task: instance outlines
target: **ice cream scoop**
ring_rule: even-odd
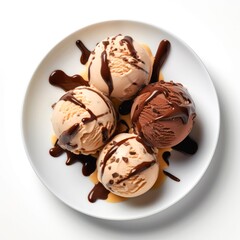
[[[143,89],[135,99],[131,111],[131,119],[135,132],[141,136],[147,144],[154,147],[161,148],[168,148],[176,145],[182,141],[190,132],[193,126],[195,116],[196,116],[194,103],[190,95],[185,87],[179,83],[161,81],[156,83],[150,84]]]
[[[116,35],[118,36],[109,37],[97,44],[89,59],[88,70],[88,79],[90,83],[106,95],[122,100],[127,100],[134,96],[142,86],[146,85],[149,83],[152,71],[153,59],[143,46],[142,46],[129,36]]]
[[[84,86],[81,86],[69,91],[61,97],[59,101],[53,106],[52,121],[53,128],[58,140],[58,145],[64,149],[72,152],[76,154],[89,154],[96,153],[108,140],[114,133],[116,126],[116,115],[111,101],[96,89]]]
[[[104,187],[116,195],[129,198],[138,196],[146,192],[153,186],[157,179],[159,170],[159,166],[158,162],[156,158],[156,154],[153,149],[145,145],[141,138],[134,134],[122,133],[117,135],[105,146],[101,152],[97,161],[98,176],[98,180],[104,185]]]

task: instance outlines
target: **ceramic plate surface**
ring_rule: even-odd
[[[125,220],[141,218],[157,213],[171,206],[185,196],[198,182],[202,177],[212,159],[218,139],[220,122],[219,107],[216,93],[212,82],[203,64],[196,54],[183,42],[173,35],[160,28],[142,23],[130,21],[110,21],[92,25],[79,30],[64,39],[51,50],[42,61],[36,70],[27,89],[23,109],[23,133],[27,154],[36,173],[47,188],[63,202],[80,212],[99,218],[115,220]],[[82,40],[89,49],[93,50],[97,43],[107,37],[120,34],[132,36],[136,40],[148,45],[154,55],[161,40],[168,39],[171,43],[171,51],[162,69],[163,74],[166,81],[172,80],[182,83],[188,90],[195,102],[197,114],[197,120],[191,135],[199,143],[199,149],[195,155],[189,156],[179,153],[173,152],[168,170],[182,180],[177,182],[167,178],[162,187],[151,191],[141,197],[118,203],[111,203],[100,200],[95,203],[90,203],[87,197],[94,184],[88,178],[82,175],[80,162],[70,166],[65,165],[66,157],[52,158],[49,154],[49,150],[52,145],[51,136],[53,132],[50,119],[52,111],[51,105],[59,99],[64,92],[48,83],[48,79],[51,72],[57,69],[61,69],[69,75],[79,74],[84,67],[80,63],[80,52],[75,43],[78,39]]]

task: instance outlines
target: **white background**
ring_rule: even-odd
[[[240,4],[238,0],[198,1],[185,0],[167,1],[148,0],[144,2],[140,1],[94,1],[51,1],[47,4],[42,1],[13,1],[9,0],[0,2],[0,99],[3,105],[0,111],[0,220],[0,239],[97,239],[145,239],[149,237],[153,239],[240,239],[240,229],[239,225],[240,211],[240,157],[239,151],[240,118],[239,114],[240,100],[239,94],[240,88]],[[173,33],[184,41],[195,50],[206,66],[212,78],[219,98],[221,114],[221,129],[219,142],[212,163],[201,181],[185,198],[172,207],[159,214],[141,220],[122,222],[106,221],[92,218],[72,210],[61,202],[46,189],[35,174],[27,158],[22,140],[21,123],[21,114],[23,100],[27,86],[36,67],[49,50],[57,43],[71,33],[87,25],[101,21],[115,19],[125,19],[142,21],[156,25]]]

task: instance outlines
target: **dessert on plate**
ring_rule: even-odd
[[[52,122],[53,129],[57,140],[49,153],[55,157],[67,152],[67,164],[79,161],[83,164],[83,174],[87,176],[95,174],[98,180],[88,197],[90,202],[94,202],[98,199],[106,199],[110,193],[120,197],[129,198],[137,197],[146,193],[156,184],[160,175],[164,174],[176,181],[181,180],[165,170],[169,163],[169,158],[172,150],[182,151],[191,154],[197,152],[197,144],[188,136],[194,125],[196,114],[194,102],[188,91],[182,84],[171,81],[164,81],[160,71],[168,55],[171,46],[169,40],[162,40],[158,47],[155,58],[143,43],[141,44],[132,37],[119,34],[108,37],[98,43],[93,51],[88,50],[81,41],[77,39],[76,44],[82,53],[81,63],[86,65],[86,74],[69,76],[60,70],[56,70],[49,76],[49,82],[53,85],[61,88],[67,92],[53,105]],[[194,150],[189,151],[188,147]]]

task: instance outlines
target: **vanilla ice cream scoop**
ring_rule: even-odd
[[[157,179],[159,170],[159,166],[158,162],[156,158],[156,154],[153,149],[145,145],[143,141],[137,135],[133,134],[126,133],[122,133],[117,135],[105,146],[101,152],[97,161],[98,176],[98,180],[104,185],[104,187],[113,193],[120,196],[129,198],[138,196],[146,192],[153,186]]]
[[[110,100],[96,89],[84,86],[81,86],[69,91],[64,95],[60,99],[53,107],[52,122],[53,128],[58,140],[58,145],[64,149],[72,152],[76,154],[89,154],[96,153],[105,144],[115,131],[116,125],[116,116],[113,105]]]
[[[114,97],[120,100],[126,100],[132,98],[138,91],[141,88],[149,83],[152,71],[153,59],[143,46],[128,36],[117,35],[115,36],[109,37],[97,44],[89,59],[88,70],[88,79],[91,85],[92,85],[108,96]]]

